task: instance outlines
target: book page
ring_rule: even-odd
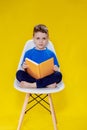
[[[40,78],[42,78],[51,74],[55,71],[53,70],[54,64],[54,60],[55,59],[51,58],[45,61],[40,64]]]
[[[26,69],[28,70],[26,71],[30,74],[28,75],[31,75],[33,78],[38,79],[40,78],[39,69],[39,67],[37,63],[33,61],[26,58],[25,61],[25,63],[30,67]]]

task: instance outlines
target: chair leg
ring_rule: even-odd
[[[18,125],[17,130],[20,130],[22,124],[23,118],[25,113],[26,107],[27,106],[30,94],[28,92],[25,97],[24,103],[22,109],[22,110],[19,121]]]
[[[52,100],[51,95],[52,94],[48,94],[48,95],[50,106],[52,117],[53,122],[54,126],[54,130],[58,130],[57,127],[57,122],[55,113]]]

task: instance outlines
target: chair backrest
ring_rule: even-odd
[[[28,89],[30,88],[26,89],[28,88],[22,88],[19,86],[19,82],[15,77],[14,84],[15,89],[17,89],[19,91],[27,93],[33,93],[40,94],[45,93],[43,94],[50,93],[58,92],[64,89],[64,85],[63,82],[58,83],[56,88],[55,89],[51,88],[43,88],[39,89],[41,88],[35,89],[36,88],[32,89],[34,88],[30,89],[32,88]],[[22,55],[21,55],[17,70],[21,69],[21,64],[23,60],[24,55],[26,51],[34,47],[35,45],[33,41],[34,40],[28,40],[26,43],[22,52]],[[47,45],[47,49],[48,48],[54,52],[56,54],[54,47],[51,41],[49,41]]]
[[[33,40],[28,40],[25,44],[21,57],[19,63],[17,70],[21,69],[21,66],[25,52],[30,49],[34,47],[35,45]],[[56,54],[54,47],[51,41],[48,41],[47,48],[48,48]]]

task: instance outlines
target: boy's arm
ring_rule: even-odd
[[[28,65],[25,64],[27,63],[23,62],[22,67],[23,71],[24,70],[28,68]]]

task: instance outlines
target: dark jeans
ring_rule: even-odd
[[[57,71],[52,74],[41,79],[36,79],[32,77],[26,72],[22,70],[18,70],[16,74],[16,77],[19,82],[24,81],[32,83],[36,82],[37,88],[41,88],[46,87],[46,86],[56,82],[57,83],[59,83],[62,79],[62,75],[59,71],[58,73]]]

